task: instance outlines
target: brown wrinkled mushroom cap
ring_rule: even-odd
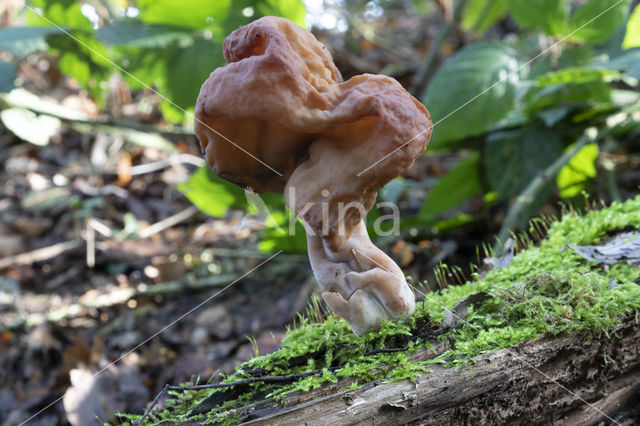
[[[331,309],[345,318],[357,335],[377,327],[382,321],[413,313],[415,298],[400,268],[370,240],[363,219],[371,208],[381,187],[408,169],[427,146],[432,126],[427,110],[392,78],[368,74],[356,76],[344,83],[325,47],[309,32],[285,19],[266,16],[233,32],[224,42],[224,55],[229,64],[214,71],[203,85],[197,101],[195,130],[210,166],[221,177],[257,192],[284,192],[287,204],[305,223],[310,261],[315,277],[324,291],[322,296]]]
[[[403,89],[397,81],[385,76],[364,74],[343,82],[327,50],[311,33],[289,20],[275,17],[264,17],[233,32],[224,42],[224,55],[229,64],[214,71],[203,85],[197,101],[195,131],[205,152],[208,163],[218,175],[243,187],[250,187],[257,192],[283,192],[285,185],[301,162],[303,167],[298,169],[288,185],[296,188],[295,212],[314,199],[328,202],[331,218],[338,218],[337,203],[358,202],[370,210],[380,188],[392,179],[407,170],[425,149],[431,132],[431,121],[426,108]],[[319,234],[323,234],[320,205],[305,212],[302,218]],[[346,224],[347,232],[363,218],[362,212],[350,208]],[[340,246],[344,242],[332,235],[333,244]],[[323,188],[329,191],[328,198],[321,195]],[[358,176],[362,171],[383,158],[380,162]],[[257,159],[279,172],[281,177]],[[333,233],[333,226],[324,227]]]

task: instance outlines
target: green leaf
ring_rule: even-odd
[[[623,41],[622,46],[625,49],[636,47],[640,47],[640,7],[636,6],[627,23],[625,36]]]
[[[543,75],[536,80],[535,85],[538,87],[544,87],[559,84],[570,84],[568,83],[579,84],[588,83],[596,81],[600,81],[609,82],[620,78],[620,74],[616,71],[604,68],[582,67],[572,67],[549,73]]]
[[[640,49],[633,49],[607,62],[597,65],[610,69],[621,71],[627,76],[640,80]]]
[[[256,194],[246,193],[248,204],[252,206],[253,214],[258,215],[258,219],[264,219],[265,228],[262,233],[258,247],[261,251],[270,252],[278,250],[282,250],[290,252],[305,252],[307,247],[305,230],[302,224],[289,210],[286,206],[283,194],[279,193],[270,193]]]
[[[20,108],[9,108],[0,112],[0,118],[5,126],[7,128],[17,136],[22,139],[38,146],[43,146],[48,144],[51,137],[55,135],[59,132],[61,125],[60,120],[51,116],[41,115],[39,116],[28,110]]]
[[[173,25],[186,28],[203,28],[215,24],[219,24],[224,20],[228,13],[231,1],[229,0],[139,0],[136,2],[140,12],[140,19],[146,23]]]
[[[626,21],[629,4],[628,0],[589,0],[578,8],[570,20],[570,31],[574,31],[584,25],[584,27],[571,35],[570,40],[584,42],[592,44],[598,44],[602,43],[612,36],[621,25]]]
[[[220,218],[224,216],[230,207],[244,208],[246,205],[246,199],[244,191],[239,187],[219,177],[212,172],[208,166],[203,166],[194,172],[186,182],[177,186],[177,189],[185,195],[198,209],[204,213],[214,217]]]
[[[10,92],[15,86],[15,80],[17,77],[14,65],[10,62],[0,60],[0,92]]]
[[[305,21],[306,13],[306,9],[303,0],[262,0],[256,2],[256,8],[259,14],[263,16],[279,16],[287,18],[301,26],[306,27]]]
[[[98,29],[96,33],[96,38],[101,42],[112,45],[125,45],[133,47],[142,47],[147,48],[160,47],[164,47],[176,42],[188,42],[193,36],[193,32],[176,27],[164,25],[153,25],[147,24],[137,21],[120,21]]]
[[[482,189],[480,185],[479,172],[480,154],[474,153],[460,161],[456,166],[440,179],[434,187],[429,193],[420,210],[419,217],[424,220],[432,220],[442,213],[457,206],[464,201],[476,195],[481,193]]]
[[[568,24],[568,2],[564,0],[508,0],[509,10],[511,14],[521,28],[538,30],[550,35],[565,35]]]
[[[595,105],[611,102],[611,91],[607,83],[600,81],[593,82],[584,84],[561,84],[542,87],[534,87],[528,91],[524,97],[524,102],[525,110],[528,114],[532,114],[540,110],[565,105]]]
[[[10,27],[0,29],[0,51],[6,51],[10,53],[15,57],[20,58],[28,54],[39,50],[43,50],[48,47],[45,41],[45,35],[52,33],[58,32],[58,30],[52,27]]]
[[[169,61],[169,65],[166,70],[167,93],[168,97],[181,108],[193,108],[195,104],[201,86],[215,68],[224,64],[221,46],[203,38],[196,38],[192,45],[182,49],[178,49]]]
[[[544,128],[524,127],[520,129],[495,133],[488,136],[482,159],[485,177],[491,188],[505,198],[511,198],[520,194],[539,172],[545,169],[562,154],[563,150],[562,142],[557,132]]]
[[[108,79],[115,69],[109,54],[104,45],[93,38],[93,32],[73,32],[74,39],[65,34],[53,34],[48,36],[47,40],[51,48],[60,53],[58,65],[63,74],[76,80],[89,91],[96,100],[101,101],[103,91],[100,83]]]
[[[481,42],[467,46],[449,58],[431,79],[424,102],[429,110],[435,125],[431,141],[431,149],[436,149],[448,142],[459,140],[466,137],[483,133],[499,122],[514,107],[516,98],[516,84],[519,80],[516,52],[501,42]]]
[[[559,107],[554,107],[537,112],[537,114],[543,121],[547,127],[552,127],[560,121],[567,116],[567,114],[571,111],[571,107],[565,106],[557,106]]]
[[[596,167],[595,163],[599,154],[599,150],[598,145],[594,143],[585,146],[571,159],[569,163],[562,168],[559,173],[556,180],[562,198],[570,198],[578,195],[583,191],[588,180],[596,176]]]
[[[492,1],[480,0],[470,0],[465,7],[462,20],[462,25],[467,29],[476,31],[482,34],[492,27],[497,22],[504,17],[507,11],[507,0],[496,0]]]
[[[42,11],[42,16],[35,13],[30,9],[27,10],[27,21],[30,25],[39,26],[48,26],[54,24],[64,28],[80,30],[92,31],[93,27],[89,19],[82,14],[81,9],[81,2],[74,0],[31,0],[29,3],[32,8]]]

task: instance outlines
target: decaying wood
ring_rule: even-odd
[[[640,419],[640,326],[635,315],[617,328],[615,333],[588,341],[582,336],[577,335],[543,339],[496,351],[477,357],[473,366],[449,369],[434,365],[432,373],[421,376],[415,385],[407,381],[386,384],[372,383],[356,391],[337,392],[345,385],[339,383],[305,394],[289,397],[289,406],[281,409],[267,408],[258,404],[247,408],[253,420],[246,424],[267,425],[300,424],[310,425],[381,424],[419,424],[438,425],[487,424],[594,424],[603,421],[607,424],[636,424]]]

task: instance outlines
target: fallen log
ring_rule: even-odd
[[[434,366],[432,373],[423,374],[415,384],[405,381],[384,384],[379,381],[368,384],[357,390],[338,392],[344,383],[332,384],[308,393],[292,395],[288,398],[289,406],[278,410],[265,407],[250,413],[251,420],[244,424],[260,425],[302,424],[306,425],[399,424],[447,425],[516,424],[634,424],[640,423],[640,327],[636,316],[619,325],[614,334],[585,342],[581,335],[543,338],[532,342],[527,342],[476,357],[472,365],[456,369]]]

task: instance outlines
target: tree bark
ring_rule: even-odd
[[[245,424],[268,425],[296,424],[300,425],[403,424],[448,425],[513,424],[625,424],[640,424],[640,332],[639,319],[634,316],[623,322],[614,332],[589,341],[582,335],[544,338],[478,356],[472,365],[455,369],[433,366],[432,373],[421,375],[415,385],[407,381],[384,384],[380,382],[370,383],[357,390],[340,392],[350,381],[335,384],[310,392],[289,396],[287,407],[278,409],[261,403],[245,408],[251,420]]]

